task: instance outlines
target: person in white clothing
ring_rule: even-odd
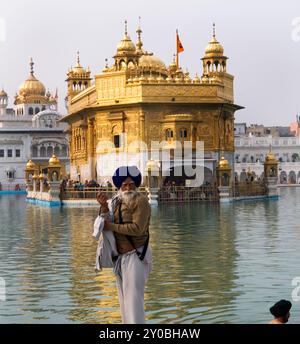
[[[113,198],[112,205],[113,221],[105,220],[104,229],[113,231],[116,240],[117,248],[119,255],[115,263],[115,268],[117,280],[117,284],[122,320],[124,324],[145,324],[144,293],[145,285],[151,270],[152,262],[152,257],[149,242],[149,229],[151,210],[147,197],[140,193],[138,189],[141,183],[141,174],[137,167],[133,166],[124,166],[117,169],[113,177],[113,183],[119,190],[117,196]],[[97,199],[101,206],[100,210],[100,214],[105,214],[109,212],[106,193],[100,192],[97,195]]]

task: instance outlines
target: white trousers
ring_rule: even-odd
[[[120,307],[122,318],[122,324],[145,324],[144,293],[145,285],[152,267],[151,249],[149,244],[146,255],[142,262],[134,251],[121,256],[121,276],[117,276],[117,285]]]

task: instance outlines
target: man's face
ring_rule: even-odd
[[[123,192],[128,191],[135,191],[136,189],[135,183],[134,182],[131,177],[129,177],[122,183],[121,187],[121,191]]]

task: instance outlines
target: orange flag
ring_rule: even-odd
[[[183,46],[179,38],[178,31],[177,29],[176,31],[176,42],[177,50],[177,54],[183,52],[184,50]]]

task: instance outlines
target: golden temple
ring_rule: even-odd
[[[190,141],[194,149],[197,141],[203,141],[206,179],[210,179],[214,176],[220,158],[225,156],[232,168],[234,161],[234,112],[243,108],[235,104],[233,86],[234,77],[227,72],[227,58],[224,54],[224,47],[217,41],[214,27],[213,36],[206,49],[202,60],[203,70],[201,75],[193,78],[179,67],[175,60],[168,66],[157,57],[143,48],[140,25],[137,30],[137,44],[133,43],[128,33],[126,21],[125,31],[114,56],[114,64],[109,66],[107,62],[105,68],[92,79],[90,70],[82,66],[78,55],[76,66],[67,72],[68,93],[67,98],[68,114],[62,119],[70,125],[70,173],[72,179],[101,179],[98,174],[99,168],[99,156],[105,152],[98,148],[102,141],[110,141],[118,151],[126,150],[122,137],[126,134],[127,144],[141,140],[150,146],[151,141],[165,141],[170,149],[175,141],[181,142]]]

